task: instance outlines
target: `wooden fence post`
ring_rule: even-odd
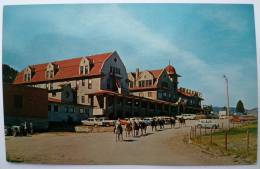
[[[201,142],[202,136],[201,127],[200,128],[200,144]]]
[[[190,141],[192,138],[192,134],[191,136],[192,132],[192,127],[191,125],[190,132]]]
[[[196,125],[194,129],[195,129],[195,139],[197,135],[196,133]]]
[[[249,131],[247,129],[247,157],[249,153]]]
[[[210,144],[212,144],[212,129],[211,127],[210,134]]]
[[[227,152],[227,131],[225,131],[225,149]]]

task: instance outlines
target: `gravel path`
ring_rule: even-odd
[[[151,131],[149,127],[147,136],[124,138],[124,142],[115,142],[115,136],[112,132],[98,133],[46,133],[35,135],[31,137],[6,137],[6,143],[9,159],[15,161],[21,161],[31,163],[42,163],[65,164],[126,164],[161,165],[231,165],[238,164],[230,156],[220,157],[212,154],[206,153],[198,147],[183,142],[183,133],[187,133],[189,127],[171,129],[167,127],[161,131]]]

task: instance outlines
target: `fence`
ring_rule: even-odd
[[[248,123],[242,123],[244,124],[238,123],[232,123],[226,127],[225,128],[223,122],[218,129],[208,128],[199,128],[195,126],[191,126],[190,129],[188,136],[189,134],[189,142],[195,143],[196,144],[213,145],[217,144],[224,148],[224,149],[227,153],[231,148],[229,146],[230,144],[234,144],[234,141],[236,140],[230,139],[228,138],[231,137],[230,129],[235,128],[240,128],[245,125],[250,124]],[[248,129],[244,132],[244,130],[242,134],[244,137],[243,139],[241,138],[242,141],[246,142],[246,144],[241,144],[240,147],[241,149],[245,150],[246,156],[248,156],[250,149],[250,133]],[[216,132],[220,133],[216,135],[215,134]]]

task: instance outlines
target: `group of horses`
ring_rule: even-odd
[[[125,125],[124,129],[122,123],[121,123],[119,118],[115,124],[114,131],[114,132],[116,135],[116,142],[119,141],[123,141],[123,130],[124,130],[125,130],[125,137],[133,136],[132,137],[142,136],[146,135],[147,128],[150,124],[151,125],[152,131],[158,131],[157,127],[158,125],[160,129],[163,129],[165,124],[166,124],[166,120],[162,119],[157,119],[153,118],[149,125],[144,121],[142,120],[131,120],[133,121],[128,120]],[[175,118],[170,118],[169,121],[171,128],[174,127],[175,127],[176,122]],[[180,126],[186,125],[185,124],[185,119],[181,118],[182,119],[178,119],[179,121]]]

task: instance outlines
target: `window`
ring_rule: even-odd
[[[22,108],[23,106],[23,96],[21,95],[14,95],[14,107],[17,108]]]
[[[141,87],[145,87],[145,81],[141,81]]]
[[[148,97],[152,97],[152,92],[148,92]]]
[[[85,86],[85,80],[83,78],[82,82],[82,86]]]
[[[81,114],[84,113],[85,113],[83,108],[80,108],[79,111]]]
[[[31,74],[30,73],[26,73],[25,75],[24,73],[24,81],[30,81],[31,79]]]
[[[80,74],[83,74],[84,72],[84,67],[82,66],[80,66]]]
[[[81,96],[81,103],[85,103],[85,96]]]
[[[50,78],[53,78],[54,73],[52,69],[50,72]]]
[[[52,97],[56,97],[56,92],[54,90],[52,93]]]
[[[88,66],[85,66],[85,74],[88,74]]]
[[[54,105],[54,112],[58,112],[58,105]]]
[[[51,81],[50,86],[50,90],[54,89],[53,88],[53,83]]]
[[[92,89],[92,81],[90,80],[88,80],[88,89]]]
[[[51,105],[48,105],[48,111],[51,112]]]

